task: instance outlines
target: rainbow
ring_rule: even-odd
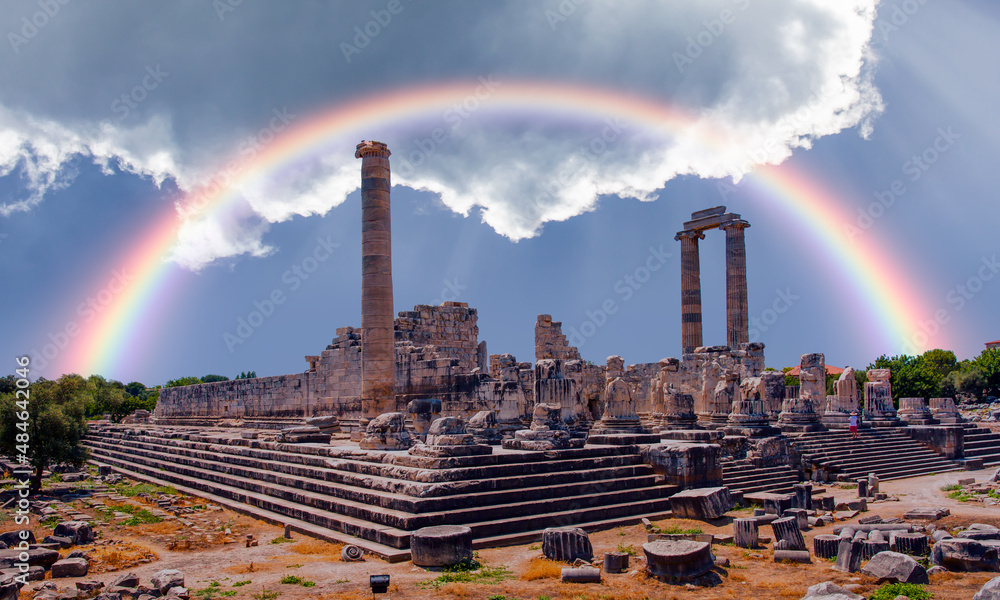
[[[489,82],[482,78],[478,81],[455,82],[406,88],[345,102],[313,116],[296,120],[241,168],[230,185],[198,191],[198,213],[206,215],[227,210],[239,197],[240,185],[269,180],[305,159],[315,156],[335,139],[386,139],[389,128],[441,115],[451,107],[475,97]],[[786,214],[794,215],[818,240],[835,263],[840,274],[863,300],[887,350],[914,339],[920,319],[931,313],[916,300],[921,297],[903,275],[905,271],[887,263],[873,236],[867,236],[851,245],[839,229],[850,220],[842,213],[843,201],[788,168],[766,168],[750,178],[752,185],[766,193]],[[149,330],[143,324],[170,295],[181,270],[168,260],[176,241],[180,221],[174,209],[152,224],[122,255],[130,257],[124,269],[135,279],[81,334],[57,363],[62,372],[98,373],[110,376],[124,372],[137,357],[141,334]],[[695,116],[677,107],[620,92],[565,84],[505,81],[489,90],[484,109],[515,114],[545,114],[592,119],[612,116],[652,130],[679,133],[695,122]],[[721,143],[709,132],[706,147]]]

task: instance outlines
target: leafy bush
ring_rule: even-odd
[[[437,588],[450,583],[479,583],[496,584],[513,577],[511,572],[506,566],[502,566],[496,567],[483,566],[475,570],[455,570],[451,568],[436,578],[418,583],[420,587],[430,587]]]
[[[703,530],[699,528],[682,529],[679,525],[671,525],[664,528],[658,528],[656,532],[658,533],[674,535],[680,534],[693,535],[702,534]]]
[[[901,595],[905,596],[911,600],[928,600],[934,596],[926,590],[924,585],[903,583],[892,583],[884,585],[868,596],[869,600],[894,600],[897,596]]]

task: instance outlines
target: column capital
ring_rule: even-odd
[[[684,239],[693,239],[697,240],[705,238],[705,234],[699,231],[695,230],[685,230],[677,233],[674,239],[677,241]]]
[[[376,141],[363,141],[358,144],[357,143],[355,157],[360,158],[371,156],[384,158],[388,158],[391,154],[385,143]]]
[[[729,221],[722,223],[719,227],[721,230],[736,229],[736,228],[741,229],[749,228],[750,224],[747,220],[737,219],[735,220]]]

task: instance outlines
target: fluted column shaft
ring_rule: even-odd
[[[701,288],[700,281],[700,261],[698,241],[705,236],[698,231],[683,231],[678,233],[675,239],[681,241],[681,305],[682,327],[682,345],[684,353],[692,353],[694,349],[703,345]]]
[[[726,273],[727,295],[727,345],[732,348],[739,348],[740,344],[749,342],[746,257],[744,230],[750,226],[748,222],[741,220],[727,222],[720,227],[726,232]]]
[[[394,322],[391,256],[390,179],[389,151],[385,144],[378,142],[363,142],[357,146],[356,157],[362,159],[362,368],[361,404],[363,416],[370,419],[384,413],[395,411],[395,373]]]

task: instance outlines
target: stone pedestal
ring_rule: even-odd
[[[786,390],[784,373],[777,371],[766,371],[761,373],[760,377],[761,383],[763,389],[761,397],[765,402],[770,422],[776,422],[782,409]]]
[[[663,412],[661,430],[689,430],[697,428],[697,417],[694,411],[694,397],[690,394],[677,392],[675,389],[664,389]]]
[[[670,497],[671,509],[675,518],[683,518],[703,520],[717,519],[733,508],[734,504],[728,488],[724,487],[702,488],[685,490]]]
[[[623,379],[616,377],[608,382],[605,389],[605,402],[602,417],[591,430],[591,435],[605,435],[629,433],[647,433],[641,425],[631,393],[627,383]]]
[[[787,544],[786,550],[806,550],[805,542],[798,524],[798,520],[794,517],[785,517],[771,521],[771,526],[774,534],[775,540],[785,540]]]
[[[889,427],[901,425],[892,399],[890,378],[891,374],[889,369],[871,369],[866,372],[868,380],[864,388],[865,403],[864,410],[864,419],[870,426],[879,427]]]
[[[752,437],[762,437],[779,435],[781,430],[770,425],[767,408],[763,400],[757,399],[745,400],[735,402],[728,420],[728,425],[723,429],[727,435],[742,435]]]
[[[567,428],[576,431],[586,431],[592,423],[592,417],[581,401],[579,390],[575,380],[563,377],[562,373],[563,361],[554,359],[544,359],[538,361],[535,366],[534,398],[536,405],[543,404],[558,405],[561,409],[561,416]]]
[[[783,403],[782,408],[778,421],[778,425],[783,431],[796,432],[806,432],[823,430],[817,409],[822,410],[826,403],[825,366],[825,359],[823,353],[801,354],[800,365],[800,390],[798,398],[786,398]]]
[[[472,540],[472,531],[469,527],[444,525],[423,528],[413,532],[410,539],[410,546],[413,565],[425,567],[447,567],[456,565],[466,561],[471,561],[473,557]]]
[[[476,443],[473,435],[467,432],[465,424],[461,417],[443,417],[437,419],[431,424],[424,444],[419,444],[409,449],[410,454],[421,456],[440,457],[483,455],[492,454],[492,448],[488,445]]]
[[[757,520],[752,518],[738,518],[734,520],[733,528],[735,545],[742,548],[753,549],[758,547],[759,528]]]
[[[611,552],[609,553],[605,553],[603,562],[604,566],[604,572],[614,574],[621,573],[627,570],[629,565],[629,554],[622,552]]]
[[[573,562],[578,559],[590,562],[593,558],[593,549],[587,533],[583,529],[568,527],[564,528],[548,528],[542,531],[542,552],[547,559],[563,562]]]
[[[687,540],[677,540],[675,541],[656,541],[643,544],[643,549],[646,556],[647,568],[653,576],[661,578],[694,578],[707,572],[715,565],[710,543]]]
[[[417,399],[409,402],[407,406],[407,412],[411,415],[412,425],[417,439],[423,441],[426,436],[432,422],[440,416],[441,408],[441,399]]]
[[[832,429],[845,429],[849,427],[850,413],[858,410],[857,391],[857,382],[854,369],[848,366],[835,383],[835,394],[827,396],[826,408],[822,418],[823,425]]]
[[[739,380],[739,374],[736,370],[722,368],[718,363],[714,362],[706,368],[703,386],[703,391],[705,402],[705,411],[698,414],[698,425],[707,429],[720,429],[727,426],[733,403],[740,399]]]
[[[678,441],[644,446],[639,450],[644,463],[651,465],[655,473],[663,476],[665,485],[676,485],[684,489],[691,488],[717,487],[723,484],[723,474],[720,458],[720,446],[712,443],[693,443]]]
[[[899,419],[909,425],[930,425],[935,423],[934,419],[931,412],[928,408],[926,402],[923,398],[901,398],[899,408],[897,415]]]
[[[582,447],[585,442],[585,438],[571,438],[570,434],[563,423],[560,406],[552,404],[539,404],[534,407],[532,423],[529,429],[516,431],[513,439],[505,439],[502,443],[503,448],[508,449],[540,451],[578,447]]]
[[[961,422],[961,418],[953,398],[931,398],[929,402],[929,408],[933,418],[941,424],[957,424]]]
[[[789,398],[784,400],[783,407],[778,420],[778,427],[783,431],[798,433],[803,432],[819,431],[823,429],[819,416],[815,411],[811,399],[801,398]]]
[[[402,413],[394,412],[380,415],[368,423],[363,437],[360,443],[361,449],[370,450],[406,450],[413,444],[413,440],[405,428],[405,419]]]
[[[278,442],[295,444],[302,443],[312,443],[329,444],[331,438],[331,434],[322,432],[318,427],[312,426],[298,426],[282,429],[278,434],[276,438]]]
[[[817,558],[827,559],[836,557],[839,549],[840,537],[838,536],[826,534],[820,534],[813,537],[814,553]]]
[[[493,411],[485,410],[476,413],[469,421],[466,427],[467,431],[473,436],[477,444],[499,445],[502,440],[502,434],[499,428],[497,417]]]

